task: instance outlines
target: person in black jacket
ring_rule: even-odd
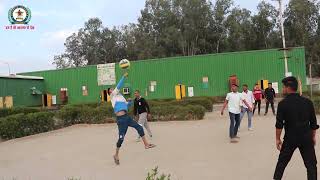
[[[266,101],[266,106],[265,113],[264,115],[266,116],[268,112],[269,104],[271,104],[272,111],[275,116],[274,100],[276,96],[275,91],[272,87],[272,83],[269,83],[268,86],[267,90],[266,88],[264,94]]]
[[[141,91],[137,90],[135,92],[135,97],[136,97],[134,101],[134,115],[137,116],[138,116],[138,123],[146,129],[150,137],[152,137],[152,133],[148,122],[148,118],[152,117],[151,116],[150,112],[150,108],[146,100],[142,97],[141,98],[140,92]],[[137,141],[140,141],[140,137],[138,137]]]
[[[307,169],[308,180],[317,180],[317,160],[314,147],[316,143],[316,130],[320,127],[317,125],[317,121],[313,104],[309,99],[302,97],[296,93],[298,88],[298,80],[294,77],[288,77],[282,80],[283,86],[283,94],[287,96],[279,103],[277,112],[276,121],[276,144],[277,148],[280,152],[278,161],[274,175],[274,180],[281,180],[285,169],[291,158],[295,150],[299,148],[302,157],[305,165]],[[284,142],[282,143],[281,139],[280,139],[283,127],[285,129]]]

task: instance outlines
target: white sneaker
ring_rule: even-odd
[[[248,128],[248,131],[253,131],[253,128]]]
[[[136,142],[140,142],[141,140],[141,138],[139,136],[136,140]]]

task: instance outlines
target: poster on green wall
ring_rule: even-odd
[[[107,64],[101,64],[97,65],[97,74],[98,86],[111,85],[115,85],[116,83],[115,67],[115,63],[111,63]]]

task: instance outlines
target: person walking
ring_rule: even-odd
[[[268,83],[268,87],[269,88],[265,89],[264,95],[265,93],[266,105],[265,113],[264,115],[266,116],[268,112],[269,104],[271,104],[272,111],[275,116],[275,114],[274,101],[276,96],[275,91],[272,87],[272,83]]]
[[[136,90],[134,94],[135,95],[134,106],[134,115],[137,116],[138,116],[138,123],[146,129],[150,138],[152,138],[152,133],[148,122],[148,118],[152,117],[151,116],[150,112],[150,108],[146,100],[140,95],[140,91],[138,90]],[[138,141],[140,141],[140,137],[141,139],[140,135],[137,140]]]
[[[240,120],[241,106],[243,102],[248,108],[249,106],[249,110],[252,111],[252,110],[249,105],[246,101],[238,91],[238,85],[234,84],[232,84],[231,89],[232,90],[231,92],[227,94],[223,107],[221,111],[221,115],[225,114],[224,113],[224,111],[228,104],[228,108],[230,120],[229,135],[231,144],[232,143],[237,143],[239,138],[237,135],[239,126],[240,124]]]
[[[252,110],[254,106],[255,101],[254,98],[252,91],[248,90],[248,86],[249,85],[245,84],[243,86],[242,98],[248,103],[248,105],[242,104],[240,116],[240,124],[245,114],[247,113],[248,119],[248,130],[251,131],[253,130],[252,125],[252,118],[253,114]]]
[[[316,136],[316,132],[319,127],[317,121],[313,104],[310,100],[301,96],[297,93],[298,85],[298,80],[294,77],[288,77],[282,80],[283,86],[283,94],[287,96],[279,103],[277,112],[276,121],[276,144],[277,148],[280,152],[274,175],[274,180],[281,180],[286,167],[290,160],[295,150],[298,148],[302,157],[307,170],[307,176],[308,180],[317,180],[317,160],[315,152]],[[285,130],[284,141],[282,142],[280,138],[282,133],[283,127]]]
[[[262,94],[263,94],[261,89],[258,84],[255,84],[255,86],[253,92],[255,103],[254,102],[253,116],[258,105],[258,115],[260,115],[261,106]]]

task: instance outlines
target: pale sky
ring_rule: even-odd
[[[7,65],[2,62],[8,62],[11,67],[11,73],[25,72],[39,70],[53,69],[55,68],[52,64],[53,56],[64,52],[64,44],[66,37],[77,31],[91,17],[98,17],[103,20],[103,25],[109,27],[121,25],[136,21],[140,14],[140,10],[144,7],[145,0],[96,0],[92,1],[86,0],[0,0],[0,38],[1,42],[0,47],[0,74],[8,75],[8,70]],[[23,5],[28,7],[32,13],[32,17],[29,24],[35,26],[35,30],[6,30],[5,27],[9,25],[8,16],[8,10],[17,5]],[[260,0],[234,0],[236,5],[250,10],[255,13],[256,7]],[[277,7],[277,3],[273,2]]]

